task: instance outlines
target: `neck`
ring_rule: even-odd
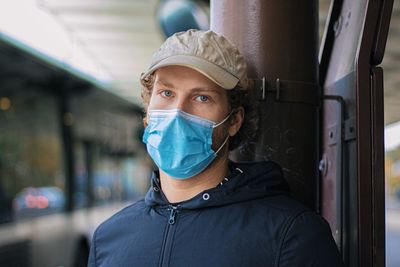
[[[225,153],[225,155],[221,157],[217,157],[211,165],[205,170],[199,174],[193,177],[187,179],[181,180],[175,179],[160,170],[160,174],[161,186],[163,192],[167,199],[171,203],[175,203],[187,200],[192,198],[205,190],[216,187],[224,178],[228,173],[228,153]]]

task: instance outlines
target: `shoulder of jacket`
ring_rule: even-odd
[[[274,212],[283,216],[285,221],[289,221],[303,213],[311,211],[312,213],[312,210],[301,203],[287,194],[278,194],[274,195],[269,195],[261,199],[264,205]]]
[[[285,262],[282,266],[292,266],[295,262],[292,262],[293,258],[299,266],[304,266],[312,261],[316,261],[318,266],[342,266],[340,262],[340,258],[332,236],[330,227],[326,220],[314,211],[310,209],[305,209],[292,214],[285,223],[280,240],[278,249],[277,251],[276,266],[281,266],[280,263]],[[286,257],[285,255],[291,255],[292,259]]]
[[[113,228],[118,228],[118,225],[121,220],[133,219],[132,218],[138,215],[141,215],[146,206],[144,203],[144,200],[140,200],[123,208],[119,211],[112,215],[111,217],[107,219],[98,226],[95,232],[95,234],[103,231],[112,229]]]
[[[259,200],[261,205],[264,206],[264,210],[263,214],[268,213],[268,217],[273,217],[274,221],[278,222],[277,225],[281,234],[281,238],[284,238],[288,230],[295,224],[296,224],[296,220],[303,216],[319,217],[316,212],[312,210],[298,201],[288,195],[280,194],[273,196],[268,196],[260,200]]]
[[[110,240],[109,238],[114,236],[116,232],[118,232],[120,227],[123,223],[127,224],[132,218],[143,213],[143,209],[147,206],[144,204],[144,200],[140,200],[123,208],[119,211],[114,214],[99,225],[96,229],[93,234],[92,241],[88,263],[90,267],[97,266],[97,252],[99,248],[103,249],[107,242],[105,244],[104,240]]]

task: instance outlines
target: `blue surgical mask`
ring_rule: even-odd
[[[229,137],[229,134],[216,152],[212,151],[212,137],[213,129],[224,123],[230,116],[232,112],[223,120],[217,124],[212,121],[190,114],[178,109],[170,110],[151,110],[148,115],[148,125],[145,130],[143,137],[143,141],[147,146],[147,150],[157,166],[164,172],[174,178],[179,179],[186,179],[195,176],[201,172],[216,158],[217,154],[226,143]]]

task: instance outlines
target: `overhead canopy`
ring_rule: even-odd
[[[77,94],[90,91],[94,95],[100,98],[107,99],[113,99],[111,102],[120,108],[129,109],[136,112],[140,112],[140,107],[125,99],[118,96],[109,88],[94,78],[83,73],[61,62],[23,44],[20,42],[4,34],[0,34],[0,78],[1,84],[0,97],[15,93],[20,90],[42,90],[51,91],[57,94],[61,93],[66,94]]]
[[[152,55],[158,48],[163,41],[164,37],[157,23],[155,15],[158,1],[154,0],[138,1],[93,0],[89,1],[73,0],[37,0],[38,4],[53,15],[78,42],[90,54],[94,61],[108,72],[112,80],[111,85],[117,94],[127,98],[136,103],[141,103],[140,94],[139,78],[141,73],[146,70]]]

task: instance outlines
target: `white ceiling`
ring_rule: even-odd
[[[164,38],[159,29],[156,19],[155,12],[158,1],[154,0],[92,0],[88,1],[74,0],[37,0],[38,5],[52,14],[64,27],[71,35],[79,45],[83,47],[96,64],[109,74],[113,90],[119,95],[136,103],[140,103],[140,92],[139,79],[140,75],[147,67],[152,54],[157,50]]]

